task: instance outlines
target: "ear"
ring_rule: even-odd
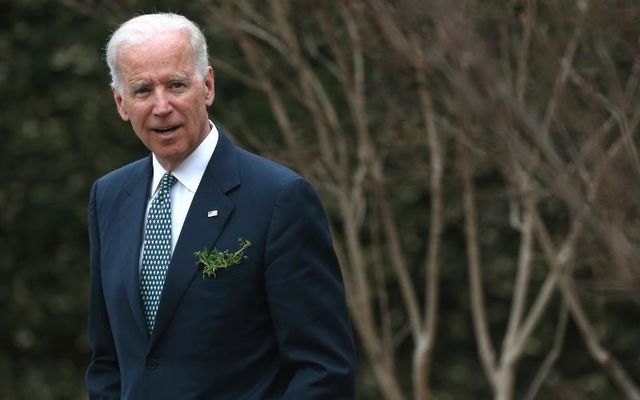
[[[214,81],[213,68],[210,66],[208,66],[207,74],[204,81],[205,89],[205,102],[207,106],[211,106],[214,100],[215,96],[215,85]]]
[[[114,88],[112,88],[112,90],[117,109],[119,114],[124,121],[129,121],[129,115],[123,103],[124,101],[123,96]]]

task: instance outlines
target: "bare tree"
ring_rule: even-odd
[[[240,59],[214,58],[214,68],[263,95],[279,132],[268,140],[254,135],[253,123],[230,114],[236,137],[263,152],[289,163],[314,182],[328,207],[354,325],[367,363],[383,398],[427,400],[449,389],[433,385],[434,354],[441,325],[442,268],[448,229],[461,231],[465,250],[446,255],[466,265],[470,315],[481,367],[495,399],[536,398],[561,357],[568,323],[575,323],[592,358],[626,399],[640,399],[638,384],[605,342],[596,326],[603,320],[590,309],[599,294],[632,294],[640,289],[638,216],[640,164],[636,134],[640,120],[640,51],[637,46],[639,9],[631,0],[597,1],[473,0],[450,2],[441,0],[258,1],[201,1],[207,35],[235,45]],[[549,348],[531,382],[519,382],[519,370],[528,345],[545,324],[555,332],[543,339]],[[490,253],[509,261],[509,277],[493,277]],[[85,0],[62,0],[68,6],[90,16],[98,9]],[[492,203],[506,204],[495,230],[486,223]],[[516,246],[489,246],[482,238],[494,230]],[[497,282],[509,287],[509,293],[497,299],[486,295]],[[126,7],[108,1],[97,8],[124,14]],[[479,180],[482,172],[489,173],[495,188],[488,192]],[[586,270],[594,275],[589,287],[575,277]],[[497,323],[490,317],[499,304],[507,309]],[[411,361],[404,359],[400,348],[410,348]]]
[[[586,27],[597,10],[587,1],[568,6],[557,3],[542,5],[533,0],[494,6],[497,16],[478,14],[480,3],[394,1],[347,2],[308,2],[302,11],[291,3],[274,2],[263,10],[248,3],[221,2],[210,8],[212,17],[233,33],[251,67],[250,74],[218,60],[219,67],[266,94],[293,164],[314,179],[323,192],[336,203],[336,231],[354,323],[382,392],[390,400],[405,397],[397,376],[396,345],[407,331],[413,343],[412,388],[414,399],[431,398],[430,369],[438,325],[440,252],[445,216],[443,205],[444,176],[449,144],[456,140],[457,166],[462,183],[472,314],[481,362],[497,399],[513,399],[519,360],[542,318],[549,317],[555,293],[560,295],[584,337],[588,349],[628,399],[638,398],[638,388],[620,363],[601,344],[571,277],[582,242],[598,238],[623,275],[638,276],[632,267],[637,251],[625,225],[608,221],[596,207],[612,161],[628,157],[634,169],[639,165],[632,134],[638,122],[632,106],[637,92],[638,68],[632,70],[624,84],[598,28]],[[483,290],[482,250],[473,175],[474,161],[493,166],[504,178],[504,195],[510,199],[508,222],[520,238],[519,250],[513,256],[515,271],[507,325],[499,354],[493,347]],[[427,145],[425,189],[431,202],[423,273],[418,273],[403,246],[401,218],[389,188],[387,142],[378,127],[422,135]],[[601,94],[579,73],[580,55],[592,47],[599,59],[590,65],[603,67],[613,93]],[[551,234],[542,209],[549,200],[562,201],[571,217],[563,233]],[[556,341],[529,393],[531,397],[560,354],[566,312],[560,311]],[[397,282],[406,314],[406,327],[393,325],[389,303],[389,277]],[[402,74],[390,87],[376,78],[379,71],[365,64],[381,60],[381,53],[390,58],[375,67]],[[545,48],[552,16],[568,21]],[[546,279],[534,288],[533,270],[546,265]],[[390,95],[382,102],[374,92],[386,88],[385,96],[395,89],[406,88],[404,95]],[[306,118],[316,133],[311,142],[301,133]],[[398,101],[411,106],[411,115],[397,117]],[[591,108],[598,109],[586,128],[582,114]],[[566,104],[567,96],[579,96],[589,105]],[[426,277],[423,288],[415,286],[417,274]],[[306,12],[309,18],[302,24],[294,17]],[[483,33],[482,28],[493,20],[496,26]],[[385,264],[392,266],[393,276],[385,272]],[[382,118],[373,110],[388,109]],[[538,57],[540,51],[549,51],[544,59]],[[317,162],[310,163],[310,154],[317,155]]]
[[[620,363],[600,342],[597,332],[576,291],[572,271],[580,245],[587,235],[600,239],[606,252],[625,276],[637,276],[633,261],[637,256],[624,224],[614,225],[597,210],[609,208],[607,204],[597,204],[603,180],[607,178],[608,163],[620,157],[628,157],[630,164],[636,166],[637,155],[631,133],[636,127],[634,110],[628,106],[629,114],[625,114],[612,98],[616,98],[625,105],[634,103],[635,89],[624,92],[621,87],[632,88],[637,80],[637,72],[632,70],[625,85],[620,84],[613,62],[597,31],[588,33],[596,36],[594,44],[584,31],[587,20],[596,10],[587,2],[578,2],[559,59],[546,104],[541,105],[527,100],[528,72],[539,67],[528,53],[533,41],[542,35],[536,23],[536,1],[520,3],[521,38],[497,52],[507,52],[498,58],[465,28],[464,13],[447,7],[447,22],[441,26],[441,39],[451,59],[465,61],[446,65],[454,79],[454,96],[460,96],[464,108],[458,111],[460,124],[459,135],[464,145],[459,145],[461,177],[464,183],[465,213],[473,314],[482,362],[497,399],[512,399],[516,364],[523,351],[523,346],[548,306],[553,290],[559,290],[593,357],[629,399],[640,399],[640,390]],[[517,193],[511,212],[516,215],[514,227],[521,233],[521,245],[508,325],[499,359],[492,347],[483,297],[477,216],[468,146],[482,151],[486,160],[496,164],[508,183],[507,192]],[[579,49],[585,50],[593,44],[616,93],[608,96],[597,92],[584,82],[577,70]],[[611,134],[613,120],[618,126],[620,135],[607,143],[594,144],[592,131],[579,126],[585,109],[562,109],[561,103],[574,88],[604,110],[592,121],[599,134]],[[563,201],[571,214],[566,235],[557,248],[540,209],[548,196]],[[530,285],[532,254],[536,250],[534,236],[545,257],[549,272],[529,310],[528,316],[524,314],[527,289]],[[471,116],[492,116],[491,135],[497,139],[488,147],[476,145],[484,141],[470,124]],[[553,139],[557,131],[564,135],[570,151],[563,151]],[[500,59],[506,59],[506,74],[501,74]],[[513,39],[508,37],[503,40],[509,44]]]
[[[375,117],[371,113],[372,78],[368,77],[366,34],[357,7],[341,2],[327,6],[320,3],[309,3],[307,11],[317,33],[297,32],[290,4],[275,1],[262,13],[248,3],[221,2],[220,6],[212,6],[211,15],[233,32],[251,68],[252,76],[246,76],[235,67],[216,61],[219,67],[260,89],[268,98],[286,145],[285,152],[294,156],[294,165],[314,180],[325,194],[335,200],[338,224],[334,224],[334,231],[339,238],[338,247],[354,323],[382,392],[389,399],[405,398],[395,370],[396,347],[407,331],[415,343],[413,361],[415,398],[429,398],[429,372],[437,328],[439,254],[442,228],[442,180],[445,148],[436,124],[430,94],[423,77],[424,66],[412,66],[415,75],[421,79],[419,94],[422,116],[419,127],[429,145],[430,181],[424,183],[432,195],[430,229],[425,267],[425,299],[420,301],[408,258],[402,242],[400,223],[385,172],[385,142],[380,139],[372,123]],[[406,328],[393,326],[388,300],[388,286],[384,264],[391,265],[399,287],[407,317]],[[300,132],[301,126],[292,121],[299,118],[308,119],[316,134],[309,148],[318,161],[310,163],[309,151],[305,152]],[[272,56],[278,57],[290,72],[286,77],[263,61]],[[303,113],[305,117],[293,116],[293,111],[284,107],[286,94],[295,98],[297,112]],[[363,241],[367,235],[375,245]],[[383,123],[382,129],[394,128]]]

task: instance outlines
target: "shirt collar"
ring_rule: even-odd
[[[172,173],[178,181],[190,191],[194,193],[197,189],[217,144],[219,136],[219,134],[214,124],[210,120],[209,123],[212,128],[206,137],[203,141]],[[153,175],[151,189],[152,196],[156,192],[163,175],[167,172],[161,165],[157,159],[155,154],[152,155]]]

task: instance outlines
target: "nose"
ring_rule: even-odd
[[[169,114],[172,110],[170,99],[168,96],[168,94],[161,89],[157,89],[154,96],[153,110],[153,114],[159,116]]]

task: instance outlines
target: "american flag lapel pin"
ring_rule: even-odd
[[[218,215],[218,211],[219,210],[216,209],[208,211],[207,216],[209,218],[216,217]]]

